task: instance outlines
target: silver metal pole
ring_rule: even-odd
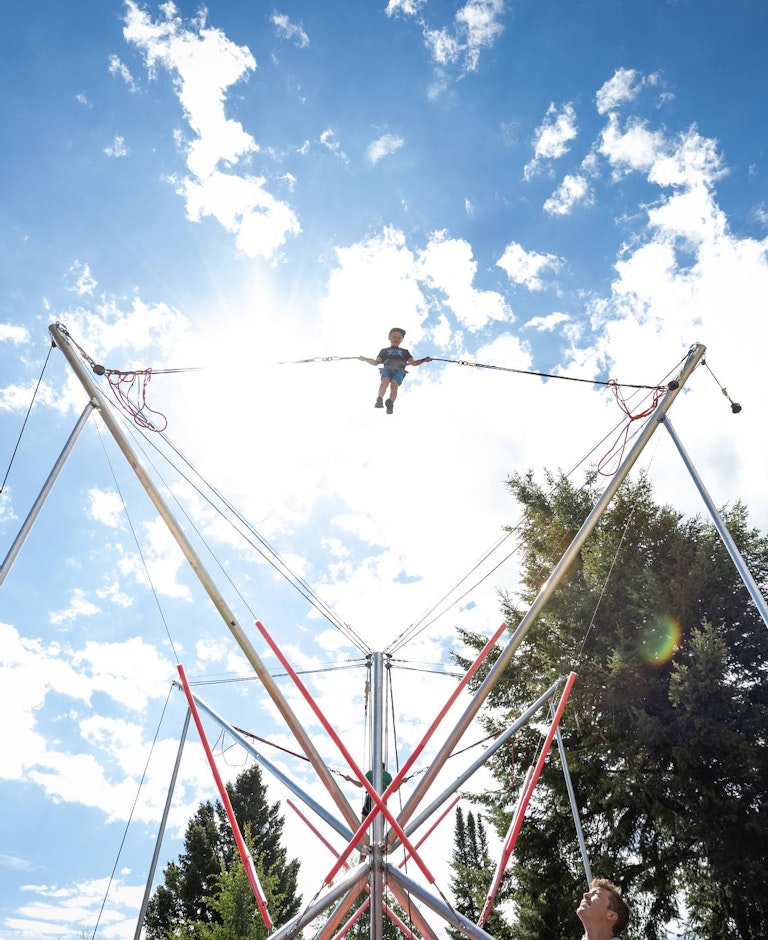
[[[388,889],[406,913],[409,921],[412,921],[422,935],[429,940],[438,940],[438,936],[427,920],[423,913],[415,904],[405,889],[401,886],[390,879],[387,884]]]
[[[352,829],[356,830],[359,824],[354,811],[317,751],[311,739],[266,668],[232,611],[212,579],[131,445],[103,396],[59,325],[53,323],[48,329],[55,343],[67,360],[88,394],[95,401],[104,422],[184,554],[196,575],[265,688],[318,774],[332,798]]]
[[[190,721],[191,715],[189,708],[187,708],[184,725],[182,730],[175,762],[171,778],[153,855],[134,936],[134,940],[139,940],[143,927],[162,844],[182,756]]]
[[[687,380],[706,352],[706,347],[696,343],[690,350],[681,371],[649,419],[611,481],[545,583],[508,643],[474,695],[470,704],[406,803],[398,818],[401,826],[409,819],[463,734],[479,711],[488,695],[505,670],[534,621],[546,605],[577,556],[585,542],[655,431]]]
[[[12,545],[0,567],[0,587],[4,582],[6,577],[19,553],[59,475],[90,415],[96,406],[96,401],[90,401],[83,411],[70,435]]]
[[[230,724],[196,694],[191,692],[193,699],[200,710],[204,712],[229,734],[280,782],[300,799],[348,842],[352,838],[353,832],[333,816],[297,785],[294,781],[281,771],[258,751],[248,739]],[[174,682],[174,686],[180,687],[178,682]]]
[[[308,907],[285,924],[269,935],[269,940],[290,940],[335,902],[335,901],[356,888],[362,891],[362,885],[367,875],[367,866],[359,866],[344,879],[331,888],[322,898],[312,903]]]
[[[459,913],[455,911],[443,901],[430,894],[425,888],[406,876],[394,866],[388,863],[387,868],[388,883],[397,882],[410,894],[412,894],[438,914],[448,923],[455,927],[472,940],[494,940],[487,932]]]
[[[371,850],[369,925],[370,940],[382,940],[383,922],[383,898],[382,879],[384,818],[382,813],[377,813],[373,821],[370,846]],[[377,793],[382,794],[383,787],[383,652],[374,652],[372,662],[372,684],[373,688],[372,705],[372,783]]]
[[[567,677],[561,677],[542,695],[486,749],[480,757],[476,760],[445,790],[405,828],[406,836],[415,831],[444,803],[483,765],[524,725],[531,719],[554,694],[558,687],[564,683]]]
[[[566,754],[560,730],[558,724],[555,734],[572,812],[577,834],[582,860],[584,866],[587,886],[591,885],[592,875],[581,823],[571,778],[568,767]]]
[[[758,610],[764,622],[768,627],[768,605],[746,564],[727,527],[684,447],[667,416],[661,419],[672,438],[714,522],[716,528],[735,566]]]

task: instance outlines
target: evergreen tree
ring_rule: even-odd
[[[175,862],[168,863],[164,871],[164,880],[150,900],[146,917],[147,940],[163,940],[180,935],[192,925],[222,924],[220,892],[225,886],[231,896],[237,885],[226,879],[240,860],[223,804],[207,802],[201,804],[187,826],[183,851]],[[297,890],[298,860],[287,861],[287,851],[281,844],[284,821],[277,804],[269,805],[259,766],[255,764],[238,776],[234,783],[226,786],[240,829],[248,832],[249,848],[258,871],[270,886],[269,914],[276,925],[286,921],[300,909],[301,898]],[[261,921],[248,884],[249,905]],[[241,877],[248,879],[243,869]]]
[[[450,883],[457,911],[475,923],[480,919],[497,868],[490,858],[486,832],[481,816],[468,811],[465,823],[463,811],[459,806],[456,811],[452,865],[453,872]],[[495,938],[510,937],[509,928],[498,906],[504,895],[501,890],[492,908],[484,928]],[[464,935],[452,928],[448,932],[456,940]]]
[[[693,935],[711,940],[757,940],[768,935],[768,900],[760,887],[768,881],[768,631],[712,525],[654,504],[649,482],[644,478],[621,489],[486,702],[485,722],[493,731],[517,717],[555,678],[573,670],[579,674],[561,726],[593,871],[622,885],[635,911],[628,936],[656,940],[664,935],[664,924],[679,914],[678,899],[684,901]],[[517,937],[521,940],[559,940],[579,929],[573,913],[585,884],[564,781],[555,752],[538,785],[512,860]],[[513,477],[509,485],[523,510],[522,539],[525,552],[520,601],[505,597],[506,619],[514,628],[598,498],[593,481],[578,489],[563,478],[548,477],[546,491],[529,475]],[[768,580],[768,540],[749,526],[747,510],[738,504],[724,514],[727,526],[764,595]],[[510,748],[497,753],[491,770],[503,786],[483,798],[491,819],[501,835],[508,827],[515,788],[508,788]],[[529,726],[516,744],[515,757],[523,767],[533,762],[541,728]],[[485,638],[465,633],[468,644],[479,649]]]

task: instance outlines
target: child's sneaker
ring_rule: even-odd
[[[377,397],[376,400],[374,408],[383,408],[383,402],[382,397]]]
[[[393,413],[393,406],[394,404],[392,400],[388,399],[386,402],[386,411],[388,415],[394,414]]]

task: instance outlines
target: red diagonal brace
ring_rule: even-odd
[[[230,824],[237,847],[263,921],[267,929],[271,931],[273,926],[267,907],[267,903],[257,876],[252,858],[243,837],[236,819],[230,798],[217,767],[203,727],[195,701],[190,688],[182,665],[178,664],[177,668],[179,673],[184,691],[215,781]]]
[[[374,808],[355,833],[330,873],[325,877],[325,883],[330,884],[373,820],[377,808],[382,812],[430,884],[434,884],[435,879],[408,839],[402,828],[384,802],[382,797],[368,780],[318,706],[284,655],[261,622],[256,621],[256,626],[321,723],[344,757],[349,765],[371,797]]]
[[[567,679],[556,710],[537,761],[529,779],[527,775],[523,788],[521,797],[515,811],[512,824],[504,844],[501,858],[492,887],[477,926],[483,926],[489,913],[508,861],[513,851],[522,826],[527,807],[541,773],[571,690],[576,678],[576,674],[572,672]]]

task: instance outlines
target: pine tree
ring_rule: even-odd
[[[484,715],[489,730],[497,730],[519,715],[554,679],[574,669],[578,675],[561,727],[594,875],[610,877],[624,888],[636,910],[627,936],[659,940],[683,901],[692,933],[710,940],[757,940],[768,935],[768,904],[763,891],[750,889],[768,881],[768,632],[712,525],[655,504],[647,479],[625,483],[549,604],[532,626],[504,676],[487,700]],[[579,927],[573,914],[585,882],[564,782],[555,753],[539,783],[512,860],[517,937],[523,940],[559,940]],[[593,484],[578,489],[564,478],[548,478],[546,491],[529,474],[509,481],[523,510],[522,539],[525,552],[520,598],[505,597],[505,616],[514,628],[598,498]],[[738,504],[725,513],[726,524],[763,593],[768,585],[768,539],[749,526],[747,509]],[[500,835],[507,831],[515,789],[508,787],[510,748],[496,754],[492,770],[502,786],[482,799]],[[539,740],[539,726],[526,728],[514,750],[521,767],[532,762]],[[478,649],[485,638],[464,634],[469,644]]]
[[[175,862],[171,862],[165,867],[163,884],[159,885],[149,903],[146,918],[147,940],[166,940],[194,926],[199,931],[204,924],[222,924],[220,893],[225,886],[231,896],[238,884],[232,880],[239,858],[223,804],[201,803],[187,827],[183,851]],[[287,861],[287,851],[281,844],[284,821],[277,804],[269,805],[259,766],[255,764],[238,776],[234,783],[226,786],[241,830],[248,832],[249,846],[255,864],[270,887],[269,907],[272,920],[278,925],[293,916],[300,908],[301,898],[297,890],[298,860]],[[259,918],[256,906],[248,885],[249,905]]]
[[[496,868],[489,855],[486,831],[481,816],[468,811],[465,823],[463,811],[459,806],[456,811],[452,865],[453,872],[450,883],[457,911],[475,923],[480,919],[492,883]],[[491,910],[484,929],[497,939],[510,936],[508,925],[499,910],[498,904],[504,896],[502,891]],[[448,933],[457,940],[464,935],[451,928]]]

